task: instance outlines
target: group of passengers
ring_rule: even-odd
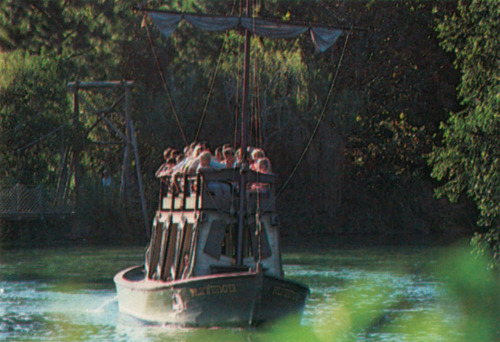
[[[182,152],[173,148],[167,148],[163,154],[165,161],[160,167],[156,173],[156,177],[161,177],[180,174],[192,174],[227,168],[239,168],[242,164],[241,149],[234,150],[230,144],[226,144],[217,148],[214,155],[212,154],[208,145],[205,141],[197,143],[192,143],[184,148]],[[262,149],[248,146],[246,155],[248,164],[251,170],[261,173],[271,173],[271,167],[270,162]]]

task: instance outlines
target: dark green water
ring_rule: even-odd
[[[10,249],[0,248],[0,341],[273,341],[284,341],[296,339],[304,341],[331,341],[336,336],[348,336],[357,341],[405,341],[412,333],[405,324],[425,316],[427,326],[432,322],[430,329],[435,329],[435,340],[448,340],[447,333],[442,333],[443,325],[452,325],[461,318],[453,303],[446,294],[432,270],[442,248],[368,248],[344,250],[321,247],[285,247],[283,258],[285,272],[288,277],[308,285],[313,290],[304,313],[302,327],[272,327],[260,329],[188,329],[176,327],[148,325],[119,313],[112,278],[116,272],[128,266],[142,263],[144,248],[108,248],[84,247],[78,248],[34,249],[24,248]]]

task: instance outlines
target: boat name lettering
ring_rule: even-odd
[[[197,297],[199,296],[212,295],[229,293],[233,293],[237,292],[237,289],[235,284],[226,284],[222,285],[210,285],[205,287],[193,288],[189,289],[190,293],[191,293],[192,297]]]
[[[300,294],[295,291],[290,289],[277,286],[275,286],[273,290],[272,295],[281,297],[287,299],[293,300],[298,302],[301,298]]]

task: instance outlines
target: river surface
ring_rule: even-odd
[[[443,248],[419,247],[389,248],[385,247],[341,249],[324,246],[301,247],[284,246],[283,260],[286,276],[309,286],[312,292],[305,309],[300,330],[290,336],[273,330],[279,328],[239,329],[218,328],[210,329],[194,329],[146,324],[118,312],[118,305],[112,279],[115,273],[126,267],[142,263],[144,247],[109,247],[33,248],[0,248],[0,341],[234,341],[329,340],[329,336],[349,335],[356,341],[405,341],[409,332],[404,323],[423,315],[436,313],[437,308],[450,308],[441,320],[452,322],[458,319],[453,307],[454,303],[449,300],[431,268]],[[297,330],[285,327],[288,332]]]

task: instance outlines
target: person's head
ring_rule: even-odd
[[[241,162],[241,148],[238,148],[235,153],[235,157],[238,162]]]
[[[164,150],[163,155],[164,159],[167,160],[170,158],[171,154],[171,149],[169,146],[168,148]]]
[[[210,153],[208,152],[202,152],[199,156],[200,163],[199,161],[199,167],[209,167],[210,165],[211,157],[212,157]]]
[[[254,152],[255,148],[252,146],[248,146],[246,150],[246,161],[250,164],[252,164],[254,161],[252,157],[252,153]]]
[[[203,141],[202,141],[197,145],[201,146],[202,150],[205,151],[210,151],[210,147],[208,143],[209,142]]]
[[[193,151],[193,155],[195,158],[199,156],[200,156],[200,155],[203,151],[203,149],[201,145],[197,145],[197,147],[196,145]]]
[[[223,150],[224,160],[227,166],[231,166],[234,164],[235,160],[234,151],[233,149],[229,147],[230,148],[226,148]]]
[[[257,171],[263,173],[268,173],[271,171],[270,168],[270,163],[269,159],[264,157],[265,158],[262,158],[258,159],[257,164]]]
[[[251,156],[252,160],[255,162],[260,159],[265,157],[263,150],[256,148],[252,151]]]
[[[170,168],[174,167],[177,163],[176,159],[173,157],[169,159],[168,158],[167,165]]]
[[[187,147],[187,151],[185,153],[186,156],[189,157],[193,155],[194,154],[194,150],[196,146],[196,142],[194,142],[190,143]]]
[[[171,158],[175,158],[181,153],[178,150],[174,149],[173,148],[170,152],[170,156]]]
[[[217,147],[215,150],[215,156],[218,161],[221,162],[224,160],[223,152],[222,151],[222,147]]]

